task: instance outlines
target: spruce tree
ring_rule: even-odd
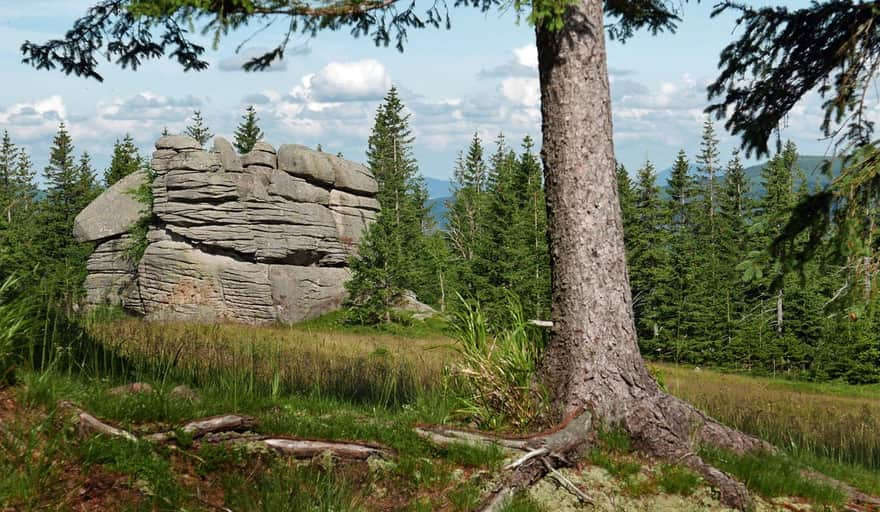
[[[775,371],[782,367],[787,343],[784,339],[786,318],[785,312],[786,272],[782,263],[771,252],[772,243],[782,232],[790,217],[795,201],[794,170],[797,164],[797,152],[794,144],[788,143],[785,150],[776,154],[762,169],[761,174],[764,193],[759,203],[754,228],[756,247],[739,266],[744,281],[750,284],[760,299],[759,314],[747,335],[764,341],[759,348],[749,354],[763,366]]]
[[[621,210],[624,233],[624,240],[627,251],[628,261],[631,266],[633,253],[632,240],[635,233],[637,216],[636,209],[636,193],[634,185],[630,178],[627,170],[623,164],[618,162],[616,172],[618,193]]]
[[[699,171],[703,198],[703,209],[708,219],[705,230],[714,236],[715,232],[716,215],[718,207],[718,186],[720,170],[718,140],[711,119],[705,119],[700,147],[696,160]]]
[[[529,279],[525,284],[527,292],[521,294],[522,303],[526,305],[526,312],[530,312],[538,319],[549,319],[550,301],[550,261],[547,235],[548,231],[543,178],[543,168],[539,158],[535,152],[534,141],[528,135],[523,138],[518,166],[519,174],[525,179],[525,203],[521,210],[527,236],[527,242],[530,249],[524,263],[528,268]]]
[[[666,242],[664,234],[665,220],[662,201],[653,164],[649,161],[639,170],[633,192],[634,198],[634,215],[632,233],[630,238],[631,256],[631,284],[636,325],[643,350],[647,354],[662,353],[663,347],[659,337],[661,328],[661,309],[660,305],[661,289],[667,266]]]
[[[85,263],[91,251],[90,245],[77,243],[72,235],[74,217],[99,194],[89,156],[86,152],[76,162],[72,141],[65,125],[61,123],[53,142],[49,163],[44,170],[44,182],[47,188],[47,195],[40,205],[40,231],[38,241],[43,259],[42,264],[46,270],[45,276],[53,293],[62,298],[70,305],[71,299],[80,293],[82,281],[86,275]]]
[[[361,323],[373,323],[391,320],[391,308],[404,290],[411,290],[422,297],[439,285],[427,271],[421,260],[424,247],[425,227],[428,221],[428,212],[425,204],[427,193],[423,178],[419,177],[417,164],[413,154],[413,138],[409,124],[409,115],[400,99],[396,88],[392,87],[378,108],[372,132],[368,141],[367,157],[368,165],[378,184],[377,198],[382,206],[376,222],[371,225],[361,242],[358,255],[352,261],[353,278],[345,285],[349,291],[349,319]]]
[[[725,315],[725,303],[722,295],[717,292],[723,287],[720,257],[718,218],[719,198],[718,199],[720,166],[719,159],[718,141],[711,119],[704,121],[700,150],[697,156],[699,207],[694,210],[694,219],[696,243],[700,250],[694,255],[694,280],[693,299],[691,303],[691,315],[694,320],[689,349],[693,362],[701,364],[716,357],[720,354],[723,331],[718,320]]]
[[[486,242],[485,236],[486,190],[488,175],[482,143],[479,137],[475,132],[465,156],[459,155],[453,175],[454,187],[453,196],[446,213],[448,235],[454,256],[458,262],[463,294],[472,297],[477,297],[479,292],[486,293],[488,287],[487,276],[479,273],[479,259],[483,256]],[[500,167],[506,165],[505,158],[497,156],[493,164],[493,173],[504,172]],[[499,136],[498,152],[504,152],[503,136]]]
[[[7,130],[4,130],[2,140],[0,140],[0,206],[5,210],[7,205],[13,184],[13,176],[17,163],[19,149],[13,143]]]
[[[4,175],[9,178],[3,182],[8,183],[3,192],[4,201],[0,217],[0,281],[13,272],[25,279],[34,268],[34,264],[40,256],[34,249],[36,238],[35,231],[39,224],[33,215],[37,188],[35,174],[28,153],[22,148],[18,148],[18,157],[10,171],[5,169],[7,158],[1,158],[4,162]]]
[[[18,150],[12,142],[8,132],[4,130],[4,134],[0,143],[0,283],[11,273],[10,263],[14,258],[11,236],[13,195],[12,190],[12,177],[17,161]]]
[[[658,355],[679,361],[690,357],[690,343],[694,330],[692,311],[693,307],[695,242],[694,233],[696,184],[690,173],[690,164],[683,150],[677,156],[667,183],[667,189],[669,196],[664,209],[669,228],[668,257],[668,270],[664,276],[664,283],[660,290],[662,308],[661,315],[663,332],[662,341],[657,345]]]
[[[242,121],[236,129],[234,139],[234,145],[238,153],[243,154],[250,152],[255,144],[264,138],[264,134],[257,124],[259,120],[254,106],[252,105],[247,108],[245,113],[242,117]]]
[[[193,138],[203,147],[213,138],[213,134],[205,123],[200,111],[195,110],[191,122],[185,129],[185,134]]]
[[[751,196],[750,184],[738,152],[734,151],[733,155],[726,167],[724,177],[720,187],[719,208],[719,234],[720,262],[723,280],[724,307],[723,324],[722,341],[727,348],[724,352],[725,363],[741,364],[749,351],[743,347],[752,342],[739,334],[746,321],[750,306],[750,297],[748,284],[744,283],[737,268],[754,248],[754,242],[750,233],[750,227],[754,221],[754,200]]]
[[[144,160],[140,155],[138,150],[131,136],[126,134],[122,141],[116,140],[110,165],[106,170],[104,174],[104,184],[107,188],[111,186],[121,179],[143,168],[145,164]]]

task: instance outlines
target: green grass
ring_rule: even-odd
[[[807,453],[841,463],[864,467],[875,471],[880,470],[880,395],[875,392],[876,386],[849,386],[838,383],[815,384],[722,373],[708,370],[697,371],[692,368],[659,364],[651,366],[660,370],[669,392],[693,404],[726,424],[765,439],[794,454]]]
[[[628,483],[642,470],[642,464],[632,459],[629,455],[632,451],[631,439],[624,431],[618,428],[600,428],[597,437],[598,444],[590,451],[589,458],[591,463],[604,469],[611,475],[624,481],[624,483]]]
[[[688,469],[679,465],[661,464],[655,478],[657,484],[664,492],[686,496],[691,495],[703,482],[701,477]]]
[[[185,502],[184,493],[178,484],[166,453],[161,453],[150,444],[142,442],[134,443],[127,440],[99,436],[84,440],[77,448],[83,469],[87,471],[93,466],[102,465],[109,470],[130,476],[129,484],[148,497],[152,507],[164,510],[179,510]]]
[[[451,357],[450,340],[440,337],[410,339],[374,333],[360,334],[319,329],[313,326],[259,327],[236,325],[200,325],[180,323],[154,324],[131,319],[90,325],[87,333],[127,361],[124,373],[128,379],[184,383],[199,387],[220,388],[236,408],[250,396],[319,395],[385,406],[398,406],[410,402],[442,385],[444,369]]]
[[[125,479],[126,485],[147,492],[134,509],[204,509],[192,481],[219,494],[207,498],[236,509],[359,510],[363,509],[464,510],[471,508],[488,474],[497,470],[504,456],[499,448],[433,447],[411,430],[416,423],[448,423],[461,408],[460,391],[444,375],[457,356],[448,346],[451,340],[423,326],[422,337],[332,325],[332,317],[293,327],[249,327],[234,325],[149,324],[133,319],[119,319],[107,311],[82,330],[55,318],[51,333],[22,355],[15,394],[26,412],[0,432],[0,500],[22,510],[62,508],[64,485],[86,485],[94,475]],[[805,385],[664,366],[660,369],[669,390],[739,428],[760,434],[785,447],[795,457],[744,459],[717,453],[719,467],[741,476],[756,492],[768,495],[795,494],[832,507],[841,500],[836,489],[799,477],[799,470],[809,466],[870,493],[880,493],[875,458],[878,402],[867,386]],[[258,418],[257,433],[327,439],[359,440],[383,444],[396,452],[395,460],[379,466],[343,465],[329,472],[321,463],[289,464],[247,454],[236,448],[212,446],[180,438],[176,451],[103,439],[79,441],[54,412],[59,400],[71,400],[97,416],[139,433],[172,429],[194,418],[235,411]],[[678,466],[648,466],[634,454],[631,440],[620,429],[600,430],[598,446],[589,454],[590,461],[623,481],[624,492],[636,495],[661,491],[687,495],[701,483],[697,476]],[[155,393],[113,396],[111,387],[135,381],[151,383]],[[193,401],[171,397],[170,390],[180,383],[195,387],[201,398]],[[518,497],[509,510],[538,510],[526,497]]]
[[[451,328],[449,323],[440,316],[433,317],[423,320],[413,320],[403,316],[398,317],[397,321],[385,324],[368,325],[352,324],[345,321],[345,311],[339,310],[310,320],[304,321],[294,325],[295,328],[303,330],[314,330],[328,332],[338,332],[356,334],[379,334],[412,339],[417,339],[445,337],[451,335]]]
[[[455,443],[445,447],[441,450],[443,457],[452,462],[465,467],[487,467],[493,469],[499,468],[505,456],[503,449],[499,445],[480,446],[470,445],[462,443]]]
[[[828,484],[805,477],[800,473],[804,468],[795,460],[785,454],[756,454],[738,455],[724,451],[707,449],[700,452],[703,458],[720,469],[734,475],[750,489],[766,497],[797,496],[804,498],[815,504],[839,507],[844,504],[845,496],[843,492]]]
[[[503,512],[544,512],[544,510],[527,495],[523,493],[521,493],[514,496],[508,503],[504,504],[501,510]]]
[[[331,470],[306,465],[288,464],[277,461],[253,481],[238,473],[231,473],[224,483],[227,498],[226,505],[234,510],[241,510],[271,512],[281,511],[326,512],[351,512],[363,510],[351,484],[344,478],[338,476]]]
[[[69,448],[69,438],[66,432],[49,435],[45,433],[55,431],[55,418],[51,417],[28,422],[28,418],[20,417],[2,424],[3,429],[0,433],[0,504],[5,504],[17,510],[30,510],[39,508],[41,502],[47,499],[59,499],[62,489],[56,484],[63,476],[63,468],[59,462],[70,457]]]

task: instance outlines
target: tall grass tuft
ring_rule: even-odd
[[[22,358],[23,340],[27,336],[30,325],[29,320],[29,310],[25,301],[15,292],[19,280],[14,276],[9,276],[0,285],[0,385],[11,383],[15,368]]]
[[[452,367],[452,378],[461,393],[459,412],[477,421],[484,427],[495,429],[508,424],[520,430],[540,422],[544,417],[546,410],[546,393],[535,381],[535,372],[542,355],[543,345],[541,334],[527,322],[521,303],[516,297],[509,295],[507,309],[507,323],[503,326],[491,326],[478,304],[461,299],[463,306],[456,314],[453,327],[457,350],[461,361]]]
[[[828,458],[835,462],[858,465],[875,470],[880,468],[880,399],[876,386],[846,386],[846,393],[834,384],[814,384],[744,376],[665,365],[654,365],[661,368],[669,391],[729,425],[767,440],[795,455],[810,454]]]
[[[339,399],[391,408],[414,402],[418,398],[438,388],[442,379],[443,351],[431,350],[438,343],[409,340],[390,341],[387,337],[376,338],[342,333],[314,332],[297,327],[260,327],[236,325],[205,325],[178,323],[154,324],[132,319],[89,325],[87,330],[103,345],[123,357],[129,364],[134,378],[156,382],[161,385],[183,383],[206,389],[212,389],[229,398],[230,405],[236,408],[254,400],[273,399],[292,394]],[[382,344],[399,343],[390,347]]]

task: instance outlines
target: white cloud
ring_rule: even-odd
[[[202,106],[202,101],[191,95],[177,98],[156,94],[149,91],[145,91],[126,99],[114,99],[108,102],[99,103],[97,107],[98,115],[105,120],[148,122],[152,121],[169,122],[177,122],[190,116],[194,110]]]
[[[15,103],[0,111],[0,125],[3,125],[4,129],[8,129],[13,138],[17,140],[30,141],[52,134],[57,130],[59,123],[67,118],[67,111],[62,96],[58,95],[53,95],[42,99]]]
[[[512,50],[513,56],[508,62],[489,68],[483,69],[478,73],[478,77],[484,79],[514,77],[536,77],[538,68],[537,49],[534,44],[529,44]]]
[[[251,60],[262,56],[272,51],[269,47],[249,47],[233,55],[219,61],[218,66],[221,71],[244,71],[243,66]],[[301,45],[291,49],[286,52],[283,58],[275,59],[263,72],[277,72],[287,70],[288,57],[297,56],[303,56],[311,54],[311,49],[305,45]]]
[[[376,100],[382,98],[391,86],[391,79],[383,64],[373,59],[350,62],[332,62],[310,78],[308,85],[313,99],[319,102],[331,102]]]
[[[536,69],[538,68],[538,57],[536,45],[530,44],[513,50],[517,63],[524,66]]]
[[[534,107],[540,105],[540,94],[539,83],[536,78],[505,78],[500,85],[500,91],[504,98],[515,104],[530,107]]]

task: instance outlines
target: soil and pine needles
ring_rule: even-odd
[[[19,371],[15,383],[0,390],[0,511],[37,510],[118,511],[132,510],[333,511],[363,510],[472,511],[512,455],[497,447],[482,448],[460,445],[440,449],[417,436],[412,427],[425,423],[479,427],[463,412],[444,372],[457,353],[441,333],[350,333],[325,325],[254,330],[237,326],[167,326],[161,329],[129,319],[93,326],[92,334],[126,356],[121,364],[52,365],[39,371]],[[507,511],[582,510],[722,510],[715,494],[697,475],[679,465],[647,460],[631,447],[628,437],[613,428],[604,428],[579,464],[559,472],[594,502],[586,506],[549,476],[505,505]],[[876,458],[845,453],[847,449],[863,450],[873,433],[860,432],[858,423],[848,435],[864,437],[826,449],[823,437],[811,432],[791,432],[791,439],[817,439],[813,443],[775,455],[736,456],[721,452],[705,452],[700,455],[745,482],[754,493],[758,510],[842,510],[848,506],[844,491],[807,476],[809,468],[821,471],[868,493],[877,494],[880,478]],[[800,408],[780,409],[779,414],[819,415],[808,407],[810,395],[826,407],[826,400],[864,400],[861,419],[877,422],[879,397],[872,389],[798,390],[785,383],[746,377],[729,405],[712,393],[728,386],[727,375],[666,366],[659,368],[670,390],[697,403],[712,414],[751,426],[724,407],[740,407],[741,394],[752,392],[755,404],[792,399],[791,393],[805,393]],[[292,459],[273,452],[189,436],[178,427],[194,419],[229,413],[248,414],[258,421],[253,434],[370,442],[389,448],[394,457],[352,461],[324,454],[308,459]],[[161,444],[81,434],[68,412],[57,404],[67,400],[104,421],[139,436],[173,430],[173,441]],[[774,416],[770,409],[762,411],[760,434],[773,437],[773,424],[810,429],[810,422]],[[113,389],[130,382],[148,382],[148,388]],[[188,393],[173,389],[180,384],[191,386]],[[838,437],[846,437],[846,424],[840,424]]]

